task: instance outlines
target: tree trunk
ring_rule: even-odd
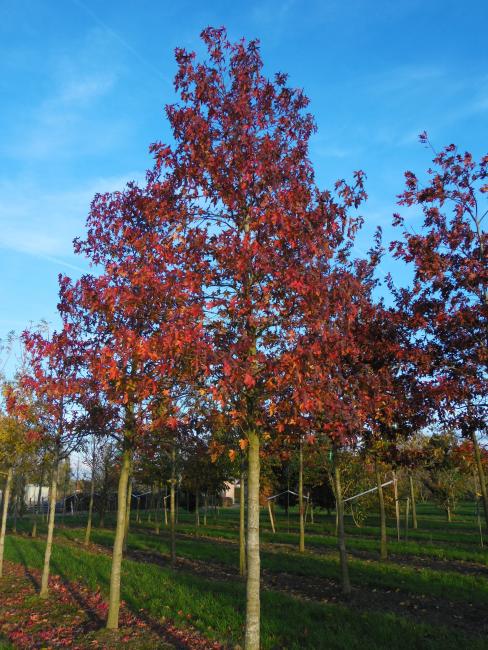
[[[3,497],[2,518],[0,536],[0,578],[3,574],[3,564],[5,540],[10,494],[13,478],[13,469],[11,466],[8,470]]]
[[[300,529],[299,538],[299,552],[303,553],[305,550],[305,533],[304,510],[303,487],[303,441],[300,435],[299,448],[299,484],[298,488],[299,498],[299,525]]]
[[[130,525],[131,508],[132,492],[133,483],[131,477],[129,477],[127,484],[126,510],[125,513],[124,537],[123,542],[123,552],[126,553],[127,551],[128,540],[128,536]]]
[[[474,430],[471,437],[472,438],[475,461],[477,469],[481,495],[483,503],[485,516],[485,520],[487,529],[488,529],[488,494],[485,475],[482,464],[478,440]]]
[[[394,492],[395,508],[396,521],[397,535],[397,541],[400,541],[400,505],[398,495],[398,484],[396,472],[395,470],[392,471],[393,481]]]
[[[13,520],[12,531],[15,535],[17,532],[17,525],[19,506],[19,500],[20,482],[17,476],[13,483],[13,497],[14,507]]]
[[[204,499],[204,525],[206,528],[207,524],[208,504],[208,492],[206,489]]]
[[[413,529],[417,529],[418,526],[417,521],[416,505],[415,496],[415,491],[414,486],[413,477],[411,472],[409,472],[410,495],[411,506],[412,510],[412,523]]]
[[[155,509],[155,532],[158,536],[160,533],[160,501],[162,494],[161,484],[159,481],[156,486],[156,490],[157,490],[156,494]]]
[[[49,517],[51,499],[51,495],[52,477],[52,469],[51,472],[49,479],[49,485],[48,492],[47,505],[45,517],[45,523],[47,524]]]
[[[342,496],[342,490],[340,469],[337,462],[334,462],[334,479],[336,503],[337,525],[337,536],[341,570],[342,586],[343,595],[349,596],[351,593],[351,587],[349,575],[347,551],[345,541],[344,518],[344,504]]]
[[[165,487],[165,493],[163,499],[164,519],[164,523],[166,527],[168,526],[168,522],[167,503],[167,499],[168,495],[167,484]]]
[[[153,482],[151,486],[151,508],[148,517],[148,522],[152,522],[152,515],[154,510],[155,522],[157,527],[159,528],[158,514],[159,492],[159,488],[158,484]]]
[[[473,480],[474,494],[476,506],[476,513],[479,533],[480,539],[480,545],[482,549],[484,548],[483,535],[480,513],[480,506],[479,499],[478,486],[477,473],[475,468],[473,468]]]
[[[409,497],[406,498],[405,515],[405,541],[409,540],[408,539],[409,516],[409,509],[410,501]]]
[[[378,498],[380,517],[380,560],[386,560],[388,556],[387,547],[386,517],[385,512],[383,488],[382,485],[381,477],[377,461],[375,460],[375,468],[378,491]]]
[[[91,531],[92,525],[92,521],[94,498],[95,476],[94,472],[94,468],[92,468],[91,482],[90,489],[90,499],[89,504],[87,524],[86,526],[84,543],[86,547],[90,542]]]
[[[260,646],[260,545],[259,534],[260,512],[259,496],[260,480],[260,440],[257,432],[251,431],[248,437],[249,441],[248,456],[248,493],[247,532],[247,593],[245,639],[245,650],[259,650]]]
[[[176,480],[175,475],[176,453],[175,447],[173,445],[172,454],[172,474],[170,484],[170,546],[171,564],[173,568],[176,563],[176,549],[175,526],[176,522],[175,503],[175,486]]]
[[[199,491],[197,488],[195,495],[195,523],[196,527],[200,527],[199,505]]]
[[[245,532],[245,475],[244,468],[242,467],[240,476],[239,513],[239,572],[241,576],[246,576],[246,555]]]
[[[108,615],[106,626],[109,629],[117,629],[119,616],[120,602],[120,593],[121,571],[123,552],[123,548],[126,526],[127,504],[128,485],[131,468],[131,455],[129,450],[125,449],[123,453],[118,489],[117,517],[112,559]]]
[[[273,533],[276,533],[276,530],[274,518],[272,508],[272,503],[269,499],[267,503],[268,508],[270,521],[271,527]]]
[[[48,528],[43,570],[41,582],[40,597],[43,598],[48,598],[48,587],[50,568],[50,561],[52,550],[53,535],[54,531],[56,506],[57,489],[59,466],[59,459],[56,458],[52,473],[52,478],[49,508],[49,517]]]
[[[43,478],[44,474],[42,472],[38,490],[37,500],[35,508],[33,525],[31,533],[31,538],[36,538],[37,534],[37,527],[40,510],[42,492],[42,488]]]

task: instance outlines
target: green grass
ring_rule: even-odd
[[[173,571],[165,564],[169,551],[168,531],[163,527],[159,536],[154,534],[154,525],[145,520],[136,526],[133,515],[128,549],[161,554],[162,565],[125,559],[123,568],[122,597],[134,611],[144,608],[156,620],[170,619],[182,627],[189,622],[205,635],[231,645],[241,643],[245,608],[245,588],[241,579],[214,580],[218,567],[238,567],[238,510],[222,509],[218,517],[211,513],[207,527],[195,528],[193,515],[180,509],[178,530],[177,551],[179,557],[197,560],[208,569],[208,578],[180,570]],[[410,531],[408,542],[391,539],[395,531],[390,527],[389,551],[398,556],[397,561],[382,563],[377,560],[379,527],[377,517],[369,517],[361,529],[348,522],[348,548],[360,555],[349,558],[352,584],[367,590],[387,590],[439,600],[488,606],[488,581],[476,572],[476,564],[469,565],[467,574],[456,570],[457,565],[434,563],[432,567],[419,566],[418,557],[487,565],[488,554],[481,549],[472,504],[461,504],[457,519],[448,526],[439,511],[429,504],[419,504],[419,530]],[[488,647],[488,643],[478,637],[468,638],[445,621],[445,627],[430,625],[428,612],[421,624],[407,616],[370,609],[361,612],[352,605],[303,600],[273,589],[264,589],[262,595],[262,620],[263,648],[358,648],[362,650],[388,648],[451,649],[468,646],[474,650]],[[277,513],[279,531],[273,535],[264,510],[262,516],[262,568],[270,575],[288,574],[294,576],[296,586],[304,579],[324,578],[339,583],[339,570],[333,517],[317,513],[314,524],[307,527],[307,553],[297,553],[298,523],[296,511],[291,511],[289,519],[282,511]],[[59,518],[51,570],[71,580],[79,580],[108,593],[110,556],[87,551],[71,542],[83,540],[85,518],[77,515]],[[8,536],[6,548],[6,558],[31,566],[42,567],[44,540]],[[113,543],[113,529],[92,530],[92,541],[109,550]],[[25,532],[29,531],[30,523],[26,519],[18,525]],[[114,517],[107,517],[107,526],[113,526]],[[45,533],[45,524],[40,524],[39,533]]]
[[[417,568],[389,563],[371,562],[351,557],[350,562],[351,581],[358,586],[396,589],[415,594],[424,594],[459,601],[471,601],[474,597],[478,603],[488,603],[488,582],[485,578],[457,573],[453,571],[440,571],[427,568]],[[318,577],[340,580],[340,572],[338,557],[330,555],[322,556],[308,552],[304,555],[289,551],[262,551],[261,559],[262,567],[272,573],[289,573],[298,576]],[[236,545],[222,545],[203,538],[179,538],[177,544],[177,552],[180,557],[199,560],[208,564],[217,563],[236,568],[238,562],[238,549]],[[165,555],[169,555],[169,540],[165,532],[162,538],[144,533],[130,532],[128,543],[130,550],[154,551]],[[113,541],[113,532],[106,530],[98,531],[94,529],[92,537],[93,542],[111,548]],[[81,540],[83,536],[83,529],[65,528],[58,531],[58,538],[76,539]]]
[[[265,591],[262,596],[262,622],[263,649],[286,648],[294,649],[326,647],[336,649],[382,648],[447,650],[466,646],[466,638],[450,629],[417,624],[392,614],[377,612],[358,613],[343,605],[305,602],[277,592]],[[164,567],[125,560],[123,570],[123,597],[132,609],[137,610],[142,606],[155,619],[170,618],[180,625],[186,625],[187,614],[191,614],[191,623],[207,636],[233,644],[241,641],[244,618],[244,585],[237,581],[228,582],[207,580],[184,572],[174,572]],[[84,580],[93,590],[100,586],[106,594],[109,582],[110,558],[63,545],[54,545],[52,561],[52,571],[70,580]],[[38,568],[42,567],[43,545],[41,541],[9,536],[6,546],[6,559]],[[481,639],[470,639],[470,649],[479,650],[487,647]]]

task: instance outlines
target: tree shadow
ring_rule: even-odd
[[[40,584],[38,580],[35,576],[31,571],[28,565],[27,559],[23,551],[21,545],[17,541],[13,535],[11,538],[11,543],[17,555],[24,570],[24,573],[31,583],[37,592],[40,588]]]

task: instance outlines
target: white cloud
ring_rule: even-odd
[[[49,191],[34,183],[22,180],[0,182],[0,247],[18,252],[35,256],[77,270],[83,270],[77,264],[72,252],[72,240],[83,233],[85,220],[88,213],[91,200],[96,193],[122,189],[129,179],[142,179],[142,173],[129,173],[122,177],[100,178],[86,183],[83,187],[58,191]]]
[[[93,119],[90,115],[98,100],[109,94],[115,83],[117,77],[94,73],[89,73],[75,80],[67,79],[39,104],[19,117],[3,147],[5,154],[19,160],[28,161],[56,158],[94,153],[107,150],[123,137],[127,127],[119,117],[110,121]]]
[[[51,161],[108,151],[127,136],[128,126],[117,110],[109,118],[111,105],[124,68],[107,41],[107,34],[97,26],[85,34],[80,42],[75,44],[68,56],[63,50],[52,54],[39,64],[43,80],[43,93],[26,91],[11,117],[3,126],[4,136],[0,144],[1,151],[5,157],[22,162]]]

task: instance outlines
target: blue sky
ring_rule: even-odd
[[[319,183],[324,187],[360,168],[367,172],[369,200],[363,211],[367,223],[358,243],[359,250],[368,248],[375,225],[383,225],[387,242],[391,237],[390,218],[395,209],[395,196],[402,190],[404,169],[425,170],[430,163],[430,152],[417,143],[417,133],[426,129],[436,147],[453,142],[479,156],[488,150],[488,57],[486,53],[487,0],[325,0],[168,2],[164,0],[0,0],[0,339],[11,329],[20,331],[30,322],[44,318],[56,324],[57,276],[60,271],[77,277],[88,265],[72,254],[72,238],[81,233],[93,193],[120,188],[129,179],[141,179],[151,162],[147,149],[151,142],[170,138],[162,107],[173,100],[174,47],[202,50],[198,35],[206,25],[226,25],[232,38],[260,38],[267,72],[288,71],[291,84],[306,89],[319,127],[310,147]],[[400,283],[403,270],[386,259],[382,270],[393,268]]]

